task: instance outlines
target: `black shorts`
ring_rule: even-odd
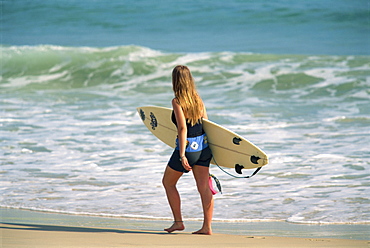
[[[200,151],[196,152],[186,152],[185,155],[188,160],[190,166],[192,167],[195,165],[209,167],[211,159],[212,159],[212,153],[210,148],[206,146],[206,148]],[[179,150],[175,149],[168,163],[168,166],[173,169],[180,172],[184,172],[186,173],[190,171],[185,170],[180,159],[180,155]]]

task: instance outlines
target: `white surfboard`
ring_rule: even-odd
[[[212,149],[213,158],[211,163],[230,168],[235,168],[236,171],[241,174],[241,169],[249,169],[261,167],[268,163],[268,157],[263,151],[246,139],[235,133],[209,120],[203,120],[203,127],[206,134],[211,151]],[[176,146],[177,128],[172,122],[171,117],[172,113],[172,109],[162,107],[148,106],[136,108],[142,120],[148,129],[159,139],[166,144],[173,148]]]

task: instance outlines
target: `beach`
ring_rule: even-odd
[[[369,150],[370,138],[370,36],[368,0],[350,1],[265,1],[214,0],[211,5],[206,1],[191,0],[174,4],[170,1],[135,0],[88,1],[68,0],[56,1],[1,1],[2,13],[0,56],[0,201],[2,243],[6,247],[43,247],[68,247],[141,246],[168,247],[222,247],[226,244],[231,247],[366,247],[370,234],[370,154]],[[178,182],[186,231],[167,235],[162,229],[171,225],[173,219],[161,180],[173,149],[160,141],[144,126],[136,109],[143,106],[170,107],[174,96],[171,83],[171,69],[180,64],[188,66],[193,74],[197,89],[205,104],[209,119],[247,139],[267,154],[270,162],[251,178],[233,178],[212,163],[209,171],[221,182],[222,193],[214,194],[213,237],[190,235],[201,227],[203,215],[201,202],[192,173],[185,173]],[[228,174],[245,177],[252,174],[253,170],[242,169],[242,176],[231,168],[223,168]]]
[[[169,234],[159,229],[170,222],[147,220],[117,219],[86,216],[75,216],[59,214],[42,213],[29,211],[8,209],[1,209],[1,221],[0,228],[3,248],[42,247],[48,248],[61,247],[164,247],[263,247],[337,247],[368,247],[370,241],[366,240],[366,236],[362,236],[363,239],[337,238],[327,238],[317,237],[313,232],[311,238],[308,230],[303,234],[294,231],[294,227],[280,234],[291,235],[284,237],[271,235],[266,228],[266,235],[235,235],[217,232],[210,236],[204,235],[193,235],[190,231],[178,232]],[[366,234],[366,226],[364,225],[355,232]],[[217,230],[221,224],[217,222],[215,225]],[[307,237],[291,237],[298,234]],[[249,227],[258,227],[258,222]],[[196,225],[201,223],[191,223],[190,227]],[[340,238],[340,231],[336,233]]]
[[[260,236],[249,236],[218,234],[210,236],[193,235],[189,233],[173,234],[163,234],[165,232],[116,229],[78,228],[73,227],[26,225],[6,225],[2,224],[2,247],[9,248],[38,247],[38,248],[71,247],[81,248],[84,247],[100,247],[152,247],[156,248],[163,247],[191,247],[195,248],[208,247],[218,247],[222,248],[231,247],[257,247],[261,248],[274,247],[296,248],[313,247],[317,248],[324,247],[335,247],[339,248],[358,247],[369,248],[369,242],[360,240],[326,239],[268,237]]]
[[[368,237],[369,229],[367,225],[339,226],[328,225],[320,226],[314,225],[310,228],[306,225],[295,225],[284,223],[249,223],[249,225],[234,225],[217,222],[213,224],[214,234],[210,236],[204,235],[192,235],[190,230],[195,230],[202,222],[186,221],[187,230],[180,232],[176,232],[169,234],[162,229],[172,222],[163,220],[115,218],[109,218],[89,216],[58,214],[12,209],[1,209],[1,221],[0,228],[3,248],[20,247],[28,247],[139,247],[272,247],[368,247],[370,241]]]

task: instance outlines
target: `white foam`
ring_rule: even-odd
[[[47,74],[6,79],[2,86],[6,92],[1,99],[3,111],[1,116],[2,198],[2,206],[77,214],[145,218],[170,218],[171,214],[161,182],[164,170],[172,150],[160,142],[145,128],[135,108],[144,105],[156,105],[169,107],[173,94],[171,90],[171,69],[178,64],[189,64],[194,74],[210,118],[241,135],[260,147],[269,155],[269,163],[255,176],[249,179],[233,179],[211,165],[211,170],[221,181],[224,194],[216,194],[214,218],[219,221],[241,222],[256,221],[285,221],[301,223],[365,223],[369,221],[368,194],[369,186],[367,145],[370,137],[366,125],[368,112],[364,100],[368,94],[351,92],[346,96],[335,97],[335,92],[312,98],[305,98],[309,93],[329,86],[345,84],[350,76],[343,77],[336,74],[352,70],[339,61],[328,59],[330,67],[320,60],[312,69],[306,65],[321,58],[287,58],[282,55],[273,59],[252,61],[258,55],[250,54],[237,65],[234,59],[237,53],[208,53],[176,54],[167,62],[158,63],[158,58],[170,54],[138,48],[117,47],[106,49],[75,49],[78,54],[93,52],[103,57],[91,62],[90,67],[100,69],[100,64],[110,59],[113,64],[108,73],[113,78],[111,83],[105,83],[92,87],[49,89],[48,81],[57,80],[74,81],[73,74],[62,71],[68,66],[62,63],[51,65]],[[298,73],[324,78],[321,82],[309,84],[304,87],[293,87],[277,92],[273,87],[264,91],[253,90],[253,86],[262,80],[276,80],[277,76]],[[190,173],[183,176],[179,182],[179,189],[183,198],[184,219],[202,219],[201,205],[193,177]],[[45,89],[28,91],[21,88],[33,82],[47,85]],[[151,69],[144,73],[137,73],[131,62],[136,62]],[[104,51],[118,51],[115,58],[104,58]],[[99,72],[94,69],[87,72],[91,77],[99,76]],[[120,49],[135,51],[126,55],[120,54]],[[68,48],[44,47],[53,51]],[[243,170],[243,175],[250,175],[253,170]],[[78,63],[76,70],[84,68]],[[361,215],[354,214],[361,209]],[[346,99],[355,95],[360,97]]]

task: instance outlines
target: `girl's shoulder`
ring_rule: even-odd
[[[171,102],[173,106],[178,105],[180,106],[179,102],[177,98],[173,98]]]

